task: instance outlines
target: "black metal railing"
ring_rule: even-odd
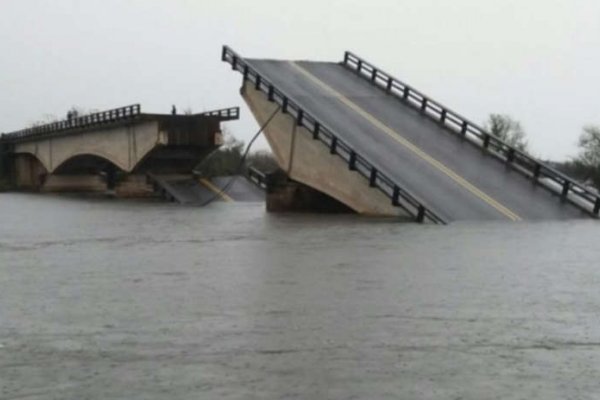
[[[247,175],[248,179],[262,189],[265,190],[267,189],[267,175],[262,172],[254,167],[251,166],[247,168]]]
[[[552,192],[558,194],[561,199],[570,201],[580,208],[597,216],[600,212],[600,195],[541,161],[505,142],[471,121],[407,84],[395,78],[351,52],[346,52],[342,64],[363,78],[371,81],[374,85],[437,122],[452,132],[461,136],[485,150]],[[544,177],[550,182],[543,182]]]
[[[357,172],[368,180],[370,187],[377,188],[391,199],[392,204],[403,209],[417,221],[422,222],[426,219],[438,224],[445,224],[444,220],[422,202],[387,176],[345,142],[331,129],[319,121],[281,90],[275,87],[267,78],[263,76],[228,46],[223,46],[222,60],[230,64],[233,70],[241,72],[245,81],[253,83],[256,90],[264,92],[269,101],[279,104],[282,112],[288,114],[295,119],[297,125],[306,128],[312,135],[313,139],[318,140],[328,146],[330,153],[338,156],[348,163],[349,169]]]
[[[33,127],[1,135],[0,140],[5,141],[20,141],[53,135],[60,132],[76,129],[82,129],[94,126],[126,120],[134,118],[140,115],[141,109],[140,104],[136,104],[105,111],[89,114],[47,124]]]
[[[231,108],[220,109],[201,113],[202,116],[216,117],[222,120],[235,120],[239,119],[240,111],[240,107],[229,107]]]

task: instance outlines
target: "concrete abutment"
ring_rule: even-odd
[[[254,115],[259,125],[263,126],[274,113],[276,114],[263,131],[280,168],[291,180],[287,187],[282,187],[267,196],[268,209],[272,211],[291,211],[313,207],[313,211],[318,211],[317,202],[311,201],[319,198],[316,193],[321,193],[359,214],[374,216],[405,216],[400,209],[392,206],[390,199],[378,190],[370,187],[367,180],[357,173],[349,169],[347,163],[339,157],[331,154],[328,148],[321,142],[312,138],[312,134],[304,127],[298,126],[294,118],[278,109],[278,104],[269,101],[266,94],[256,89],[251,82],[246,81],[241,89],[242,96]]]

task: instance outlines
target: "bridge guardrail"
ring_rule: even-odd
[[[217,117],[222,120],[235,120],[239,119],[240,111],[240,107],[232,107],[204,112],[202,112],[201,115],[211,117]]]
[[[63,131],[79,128],[83,128],[130,119],[139,116],[141,112],[141,108],[140,104],[135,104],[127,106],[100,112],[89,114],[51,123],[4,134],[0,137],[0,141],[18,141],[31,138],[35,138],[47,136]]]
[[[264,190],[268,189],[267,188],[267,176],[262,172],[254,167],[251,166],[247,168],[247,175],[250,180],[251,181],[259,187]]]
[[[500,139],[473,122],[400,80],[387,73],[348,50],[344,55],[342,65],[355,72],[389,94],[399,99],[433,120],[441,124],[454,133],[460,135],[508,164],[521,173],[525,175],[552,192],[560,195],[561,199],[568,200],[579,208],[591,213],[597,217],[600,212],[600,196],[580,183]],[[543,182],[544,177],[559,186],[559,191],[554,187]]]
[[[313,134],[313,139],[318,140],[328,146],[330,153],[338,156],[348,163],[349,169],[357,172],[367,179],[371,187],[378,189],[391,199],[393,205],[402,208],[418,222],[422,222],[426,219],[438,224],[445,224],[445,221],[432,210],[426,207],[424,203],[396,183],[357,152],[345,142],[331,129],[319,121],[295,102],[284,92],[275,86],[251,66],[239,55],[228,46],[224,46],[222,52],[222,61],[231,64],[233,70],[241,72],[244,80],[253,83],[256,89],[265,93],[270,101],[279,104],[283,113],[287,113],[295,119],[298,126],[304,127]]]

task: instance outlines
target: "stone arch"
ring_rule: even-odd
[[[14,153],[15,161],[16,163],[19,158],[25,159],[29,157],[34,159],[42,165],[46,173],[51,172],[51,168],[48,158],[43,156],[45,155],[35,150],[38,149],[33,149],[26,148],[28,149],[20,149]]]

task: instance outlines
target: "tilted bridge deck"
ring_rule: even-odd
[[[460,220],[492,220],[497,219],[520,220],[563,219],[597,215],[600,210],[600,199],[597,194],[545,164],[505,143],[468,120],[413,88],[396,79],[351,53],[347,52],[342,63],[276,61],[272,60],[244,59],[225,45],[222,58],[254,85],[310,131],[336,154],[348,162],[349,167],[367,178],[372,187],[377,187],[390,197],[392,203],[405,209],[418,220],[426,219],[438,223]]]

